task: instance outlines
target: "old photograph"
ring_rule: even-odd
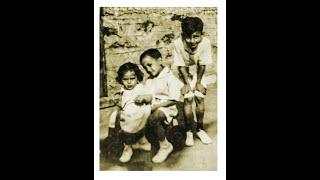
[[[100,171],[217,171],[217,134],[218,130],[217,105],[217,78],[218,74],[217,63],[217,50],[219,46],[217,42],[218,26],[217,20],[218,8],[214,7],[100,7],[99,18],[100,76],[99,89],[100,100],[99,113]]]

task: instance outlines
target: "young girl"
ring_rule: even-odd
[[[149,104],[152,100],[150,96],[146,95],[143,84],[138,83],[143,80],[143,74],[140,70],[137,65],[129,62],[124,64],[120,67],[118,71],[118,75],[116,79],[119,83],[123,85],[118,95],[122,98],[119,99],[118,108],[115,112],[113,112],[110,118],[109,127],[109,135],[113,134],[117,126],[117,123],[120,127],[119,136],[121,140],[124,144],[124,149],[121,156],[119,160],[124,163],[130,161],[133,151],[132,149],[140,149],[148,151],[152,150],[151,149],[151,144],[147,140],[144,135],[144,128],[147,122],[147,120],[151,112],[151,107]]]

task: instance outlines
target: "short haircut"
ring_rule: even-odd
[[[181,21],[181,27],[183,36],[187,37],[191,35],[195,32],[200,31],[202,34],[203,30],[203,27],[204,25],[201,19],[197,17],[187,17]]]
[[[160,52],[158,51],[160,50],[154,49],[149,49],[145,51],[141,54],[140,59],[140,64],[142,64],[142,60],[147,56],[149,56],[155,59],[161,58],[162,57]]]

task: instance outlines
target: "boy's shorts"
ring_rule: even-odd
[[[178,110],[176,106],[177,105],[172,105],[174,106],[165,107],[161,107],[157,109],[164,113],[166,117],[166,121],[165,122],[166,124],[170,124],[174,118],[176,118],[178,114]],[[155,104],[159,104],[163,102],[163,101],[156,98],[153,103]]]

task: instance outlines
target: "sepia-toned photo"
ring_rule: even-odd
[[[212,7],[100,7],[100,25],[99,29],[100,41],[100,105],[99,109],[100,145],[100,171],[217,171],[217,70],[217,33],[217,20],[218,8]]]

